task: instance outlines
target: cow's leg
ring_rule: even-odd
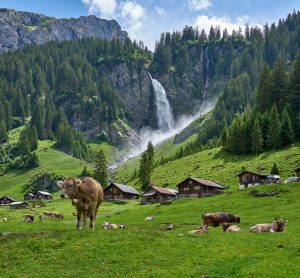
[[[88,214],[86,210],[83,210],[83,230],[85,230],[86,229],[87,215]]]
[[[77,223],[76,228],[79,229],[80,229],[80,223],[82,215],[82,211],[79,209],[77,209]]]

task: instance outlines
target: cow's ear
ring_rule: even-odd
[[[75,182],[75,186],[78,187],[82,184],[82,180],[78,179],[76,179]]]
[[[64,183],[63,181],[58,181],[57,184],[58,187],[61,188],[63,187]]]
[[[288,222],[287,218],[286,220],[285,218],[284,223],[287,224]]]

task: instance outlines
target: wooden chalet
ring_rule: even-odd
[[[224,187],[212,181],[198,178],[190,177],[189,177],[177,185],[179,194],[179,198],[199,198],[213,196],[217,194],[222,190],[224,189]]]
[[[255,186],[262,184],[266,184],[277,183],[279,182],[280,176],[276,175],[267,174],[263,174],[249,171],[244,171],[238,175],[239,177],[239,188],[242,189],[250,187]]]
[[[5,205],[9,205],[11,203],[16,202],[13,198],[5,196],[3,197],[1,197],[0,200],[0,204],[1,206]]]
[[[300,177],[300,165],[297,169],[296,167],[295,173],[296,171],[296,176],[299,177]]]
[[[26,201],[41,200],[50,200],[52,199],[52,195],[48,192],[44,191],[39,191],[36,193],[35,194],[30,192],[25,194],[24,196],[24,200]]]
[[[9,207],[12,209],[25,209],[29,208],[29,206],[27,202],[21,201],[23,202],[14,202],[9,204]]]
[[[27,201],[33,201],[35,199],[35,195],[34,194],[29,192],[30,193],[26,193],[24,196],[24,200]]]
[[[140,197],[141,194],[134,188],[130,186],[125,185],[116,183],[110,183],[110,185],[106,188],[104,190],[104,199],[109,201],[118,200],[126,200],[135,199],[139,197]]]
[[[35,195],[35,199],[41,199],[48,200],[52,199],[52,195],[48,192],[46,191],[38,191]]]
[[[149,204],[173,200],[177,199],[178,194],[177,190],[167,188],[163,188],[159,187],[151,186],[147,191],[142,194],[142,204]]]

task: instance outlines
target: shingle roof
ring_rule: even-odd
[[[265,174],[249,171],[246,170],[237,175],[239,176],[243,175],[245,173],[251,173],[264,178],[266,178],[271,174]]]
[[[171,189],[159,187],[154,187],[153,185],[152,189],[153,188],[157,191],[162,194],[171,195],[176,195]]]
[[[37,192],[43,195],[47,195],[50,196],[52,195],[48,192],[44,191],[39,191]]]
[[[12,198],[8,196],[2,196],[4,197],[0,197],[0,199],[8,198],[9,199],[13,201],[14,202],[16,201]]]
[[[141,195],[140,192],[139,192],[134,188],[130,186],[122,184],[116,183],[110,183],[112,184],[119,188],[122,192],[128,193],[136,195]]]
[[[191,179],[197,182],[198,183],[200,183],[209,187],[213,187],[217,188],[224,189],[224,187],[212,181],[204,179],[197,178],[191,177],[188,178],[178,184],[177,186],[181,185],[182,183],[189,179]]]
[[[14,202],[9,204],[10,205],[16,205],[23,204],[23,203],[27,205],[28,205],[26,202],[22,201],[18,202]]]

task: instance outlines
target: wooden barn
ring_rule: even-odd
[[[296,171],[296,176],[299,177],[300,177],[300,165],[297,169],[296,167],[295,173]]]
[[[163,188],[159,187],[151,186],[147,191],[142,194],[142,204],[149,204],[173,200],[177,199],[178,194],[177,190],[167,188]]]
[[[139,197],[140,197],[141,194],[134,188],[130,186],[125,185],[116,183],[110,183],[110,185],[106,188],[104,190],[104,199],[109,201],[118,200],[126,200],[135,199]]]
[[[49,192],[45,191],[38,191],[35,195],[35,199],[39,199],[48,200],[52,199],[52,196]]]
[[[29,207],[28,203],[27,203],[23,201],[21,202],[14,202],[9,204],[9,207],[12,209],[25,209],[29,208]]]
[[[224,187],[212,181],[198,178],[190,177],[189,177],[177,185],[179,194],[179,198],[199,198],[213,196],[217,194],[222,190],[224,189]]]
[[[26,193],[24,196],[24,200],[27,201],[33,201],[35,199],[35,195],[34,194],[29,192],[30,193]]]
[[[262,184],[268,184],[280,182],[279,181],[280,176],[268,174],[264,174],[248,171],[244,171],[238,175],[239,177],[239,188],[242,189],[250,187],[255,186]]]
[[[16,202],[13,198],[5,196],[3,197],[1,197],[0,199],[0,203],[1,207],[3,205],[9,205],[11,203]]]

